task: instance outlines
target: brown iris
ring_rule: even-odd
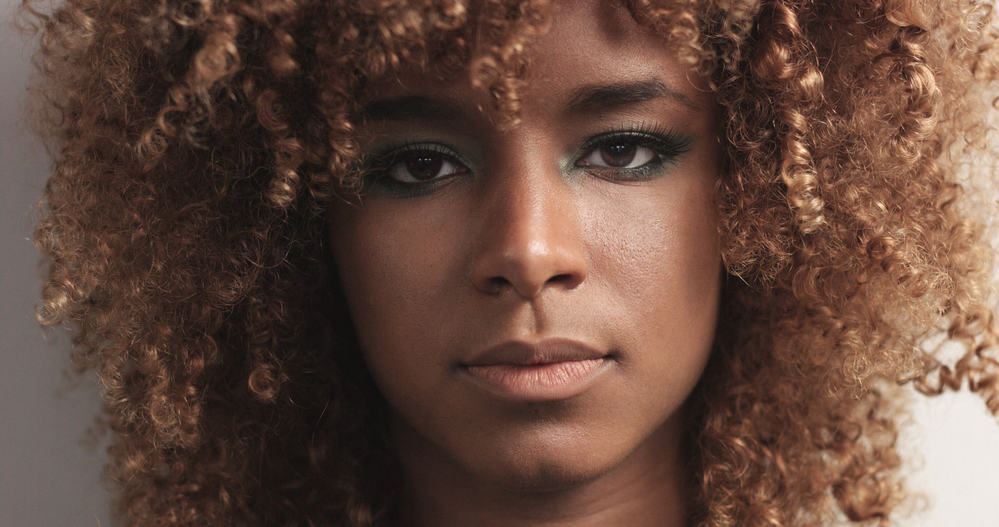
[[[624,167],[628,165],[634,160],[638,146],[633,143],[618,143],[604,146],[600,148],[600,154],[602,159],[608,166],[615,167]]]
[[[432,179],[439,174],[444,161],[440,155],[418,154],[406,160],[405,165],[406,169],[414,179],[424,181]]]

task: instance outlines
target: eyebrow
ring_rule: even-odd
[[[567,111],[571,113],[591,113],[648,101],[659,98],[668,98],[673,99],[693,109],[701,108],[684,94],[672,88],[659,78],[649,80],[602,85],[588,85],[577,89],[567,106]]]
[[[608,110],[661,98],[673,99],[693,109],[700,110],[700,107],[684,94],[672,88],[659,78],[648,80],[607,84],[585,85],[575,90],[566,106],[566,113],[592,113]],[[419,95],[408,95],[375,100],[365,105],[357,115],[359,121],[375,120],[382,121],[427,121],[450,122],[460,119],[465,115],[462,105],[453,99],[430,97]]]

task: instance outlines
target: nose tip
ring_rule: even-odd
[[[511,290],[520,297],[527,300],[536,299],[547,287],[557,287],[568,291],[576,288],[586,279],[587,267],[585,261],[580,253],[564,246],[559,246],[547,241],[535,240],[534,243],[521,245],[525,250],[518,251],[509,245],[506,251],[488,258],[480,259],[480,267],[476,275],[476,285],[479,290],[490,295],[501,295],[506,290]]]
[[[575,289],[586,280],[588,265],[574,206],[568,197],[549,187],[544,189],[534,188],[530,195],[511,191],[485,208],[489,213],[479,237],[479,245],[473,266],[473,281],[477,290],[490,295],[499,295],[508,290],[515,292],[519,297],[530,300],[535,298],[548,288],[555,287],[565,290]]]

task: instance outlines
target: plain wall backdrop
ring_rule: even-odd
[[[11,13],[19,1],[0,0],[0,189],[0,527],[111,526],[107,493],[100,483],[104,459],[103,446],[88,446],[88,429],[100,405],[93,376],[84,377],[76,388],[62,375],[68,360],[68,339],[63,331],[43,331],[34,319],[33,307],[40,290],[39,258],[30,240],[36,215],[34,205],[43,187],[49,165],[44,149],[26,130],[22,109],[33,44],[11,26]]]
[[[65,333],[57,329],[45,331],[35,322],[33,308],[40,290],[40,260],[30,240],[36,215],[35,205],[51,165],[38,141],[27,133],[23,104],[35,42],[17,32],[10,21],[18,0],[0,0],[0,195],[0,527],[110,526],[109,495],[100,478],[106,457],[103,444],[94,444],[87,431],[99,407],[96,379],[88,374],[76,387],[62,374],[68,362],[69,346]],[[926,511],[900,524],[921,527],[975,526],[999,527],[996,502],[999,497],[999,421],[989,415],[978,397],[964,392],[931,399],[916,396],[913,408],[914,424],[904,430],[901,439],[903,451],[922,453],[913,460],[909,487],[927,494]]]

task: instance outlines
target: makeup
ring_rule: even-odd
[[[464,371],[479,385],[494,395],[504,399],[522,402],[536,402],[552,400],[568,399],[585,391],[587,387],[598,379],[601,374],[607,371],[612,361],[604,358],[521,365],[504,364],[500,365],[467,367]]]
[[[512,401],[523,402],[535,402],[566,399],[582,393],[604,373],[616,364],[616,356],[575,340],[559,338],[549,338],[533,343],[510,341],[486,349],[468,362],[460,365],[459,372],[464,378],[495,396]]]

